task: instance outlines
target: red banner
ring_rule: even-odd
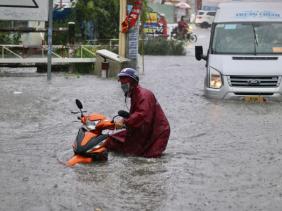
[[[126,18],[122,23],[122,32],[124,33],[129,32],[127,31],[135,25],[138,19],[140,12],[142,8],[142,6],[143,0],[135,0],[135,1],[131,10],[129,14]]]

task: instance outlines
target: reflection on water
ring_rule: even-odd
[[[168,186],[170,183],[171,173],[167,168],[167,164],[169,163],[170,155],[167,155],[160,159],[150,159],[135,157],[127,157],[114,153],[110,152],[108,161],[104,162],[94,162],[91,164],[79,164],[69,169],[72,173],[76,183],[80,183],[85,187],[92,189],[93,194],[95,197],[95,201],[99,202],[99,208],[108,209],[112,210],[113,207],[119,207],[119,209],[132,210],[161,210],[168,199]],[[66,162],[73,154],[73,150],[67,150],[57,153],[57,158],[60,163],[65,164]]]
[[[95,192],[95,199],[103,204],[101,208],[111,209],[114,207],[119,207],[119,209],[132,210],[160,210],[164,202],[167,198],[167,186],[170,177],[165,165],[165,159],[149,159],[133,157],[124,157],[111,152],[108,161],[106,162],[87,165],[80,165],[73,168],[73,172],[75,173],[76,180],[82,183],[88,184],[92,184],[93,191]]]

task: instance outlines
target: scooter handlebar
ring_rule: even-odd
[[[82,113],[86,113],[88,111],[71,111],[71,114],[77,114]]]

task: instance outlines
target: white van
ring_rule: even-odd
[[[205,96],[220,99],[249,99],[258,100],[275,99],[282,100],[282,85],[281,81],[282,75],[282,2],[229,2],[219,4],[214,21],[212,25],[210,42],[207,55],[203,55],[203,46],[195,46],[195,55],[197,60],[205,59],[207,70],[205,81]]]

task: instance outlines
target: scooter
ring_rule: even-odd
[[[193,32],[192,28],[193,27],[189,25],[186,30],[184,34],[182,36],[180,33],[178,29],[178,27],[176,27],[172,30],[171,35],[171,36],[173,39],[177,39],[185,41],[188,41],[194,43],[197,41],[197,35]]]
[[[115,131],[115,126],[114,119],[119,116],[125,118],[129,117],[129,113],[126,111],[120,110],[117,115],[112,118],[111,120],[107,118],[103,115],[98,113],[93,113],[85,116],[86,111],[83,111],[83,106],[80,100],[76,99],[75,101],[79,111],[70,113],[75,114],[81,114],[77,118],[81,121],[82,125],[79,130],[74,142],[72,146],[74,154],[73,157],[68,160],[66,164],[68,166],[73,166],[79,163],[91,163],[94,161],[106,161],[108,158],[108,152],[104,145],[104,144],[107,139]]]

